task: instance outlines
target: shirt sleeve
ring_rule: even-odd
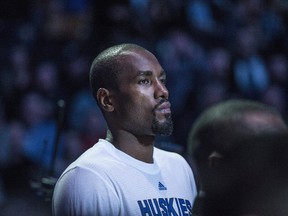
[[[108,216],[106,215],[114,216],[119,215],[120,209],[119,199],[116,193],[112,183],[107,179],[106,179],[104,174],[92,172],[91,170],[80,168],[79,167],[71,170],[62,175],[56,184],[55,189],[53,195],[52,206],[52,210],[53,216],[98,216]]]

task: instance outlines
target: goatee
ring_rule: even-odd
[[[172,134],[173,130],[173,122],[170,114],[166,114],[168,115],[165,115],[166,119],[166,121],[161,123],[155,118],[153,118],[152,127],[152,132],[157,135],[168,136],[170,136]]]

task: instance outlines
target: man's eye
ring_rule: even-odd
[[[142,79],[144,80],[141,80],[137,83],[142,84],[149,84],[151,82],[147,79]]]
[[[160,81],[165,85],[166,85],[167,81],[166,79],[161,79]]]

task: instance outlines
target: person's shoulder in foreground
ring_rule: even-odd
[[[159,149],[154,146],[155,137],[159,135],[170,135],[173,130],[173,123],[171,117],[170,104],[168,100],[169,93],[165,85],[166,79],[165,72],[154,55],[144,48],[134,44],[121,44],[109,48],[100,53],[93,62],[90,71],[90,83],[93,95],[102,112],[108,127],[106,140],[101,139],[91,148],[86,151],[63,172],[55,187],[52,204],[53,215],[57,216],[74,215],[80,216],[97,215],[109,216],[118,215],[128,216],[143,215],[189,215],[197,192],[193,174],[191,168],[183,157],[177,154]]]

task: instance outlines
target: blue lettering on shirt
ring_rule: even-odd
[[[154,199],[141,200],[137,201],[140,209],[141,213],[142,216],[189,216],[192,208],[192,206],[189,200],[187,200],[180,198],[157,198],[159,199],[154,198]]]

